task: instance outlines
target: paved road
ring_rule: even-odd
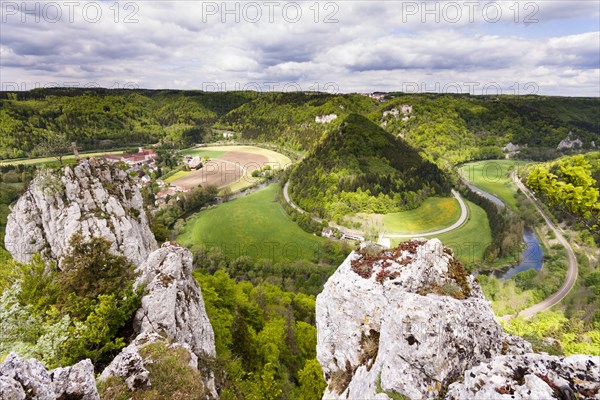
[[[306,212],[298,206],[290,199],[288,191],[289,185],[289,179],[285,184],[283,190],[283,192],[284,198],[289,205],[302,214]],[[321,220],[315,217],[313,217],[313,219],[321,221]]]
[[[364,238],[364,232],[356,230],[352,230],[329,221],[329,226],[338,230],[344,234],[359,238]],[[283,190],[284,199],[285,199],[287,203],[297,211],[302,214],[307,212],[301,208],[293,202],[289,196],[288,190],[289,186],[289,179],[285,184]],[[315,222],[321,223],[322,219],[313,216],[311,217]]]
[[[430,232],[408,234],[398,233],[390,233],[382,234],[379,239],[381,244],[384,240],[389,244],[389,239],[396,238],[410,238],[431,236],[438,235],[449,232],[458,228],[464,224],[468,217],[468,210],[467,206],[458,192],[452,189],[452,193],[459,203],[461,208],[461,214],[458,220],[450,226],[443,229]],[[290,199],[288,191],[289,183],[289,179],[284,186],[283,193],[285,199],[288,204],[300,213],[305,213],[305,211],[298,206]],[[335,224],[329,224],[343,232],[348,231],[348,233],[356,234],[360,233],[362,236],[362,232],[348,230],[348,229]],[[320,223],[322,220],[313,216],[314,220]]]
[[[566,239],[562,235],[561,231],[538,205],[536,200],[529,190],[518,178],[516,171],[511,172],[512,179],[517,186],[533,203],[539,213],[541,214],[549,228],[553,231],[557,239],[567,252],[568,262],[568,266],[567,275],[565,281],[559,290],[541,302],[521,311],[515,315],[504,316],[499,319],[508,320],[518,315],[527,318],[531,317],[540,312],[544,311],[557,304],[564,299],[573,287],[577,279],[578,273],[577,261],[573,249]]]

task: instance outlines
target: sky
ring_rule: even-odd
[[[362,92],[385,91],[423,92],[459,92],[474,94],[531,94],[573,96],[600,96],[600,0],[543,1],[296,1],[53,1],[0,1],[0,90],[28,90],[37,87],[87,87],[222,90]]]

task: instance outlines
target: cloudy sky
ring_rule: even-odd
[[[567,1],[355,1],[310,1],[300,2],[266,1],[230,2],[170,1],[76,1],[26,2],[1,0],[0,47],[0,80],[3,90],[31,89],[37,86],[85,86],[231,90],[318,90],[334,92],[417,91],[523,94],[531,93],[574,96],[600,96],[600,4],[599,0]]]

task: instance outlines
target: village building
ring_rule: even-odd
[[[157,153],[153,150],[145,150],[140,146],[138,153],[128,154],[115,155],[107,154],[103,156],[104,159],[112,163],[123,162],[132,167],[136,166],[149,165],[154,163],[154,161],[157,157]]]

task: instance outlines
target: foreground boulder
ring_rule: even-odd
[[[12,352],[0,365],[0,400],[23,400],[27,399],[40,400],[59,400],[63,399],[76,400],[100,400],[96,387],[94,373],[94,368],[90,360],[84,360],[70,367],[57,369],[49,371],[38,361],[34,359],[24,360]]]
[[[328,384],[323,399],[437,399],[441,397],[454,400],[473,399],[499,399],[600,398],[600,371],[598,358],[587,356],[558,357],[532,353],[531,345],[523,339],[506,334],[496,321],[492,310],[475,279],[466,273],[451,251],[435,239],[410,241],[390,250],[364,248],[360,251],[351,253],[326,284],[316,303],[317,333],[317,356]]]
[[[113,361],[103,372],[99,379],[105,381],[112,376],[121,378],[131,391],[151,386],[151,379],[146,364],[153,361],[144,358],[141,353],[145,347],[155,343],[166,342],[170,348],[184,349],[189,355],[189,365],[195,369],[204,370],[203,382],[209,396],[217,397],[212,374],[204,368],[208,360],[216,355],[213,329],[206,313],[200,287],[191,274],[193,265],[190,251],[175,244],[165,243],[162,247],[151,254],[146,262],[139,268],[140,276],[137,281],[136,285],[145,285],[146,294],[142,299],[142,305],[135,315],[134,326],[137,336]]]
[[[102,161],[92,159],[80,161],[75,167],[67,166],[58,173],[49,170],[41,171],[24,194],[17,201],[8,217],[6,228],[5,247],[18,262],[29,262],[33,254],[39,252],[46,257],[58,260],[68,249],[68,245],[73,234],[79,232],[85,237],[102,237],[113,243],[112,251],[116,254],[122,254],[135,264],[140,265],[146,260],[150,252],[157,248],[157,243],[149,227],[143,207],[143,200],[139,189],[130,178],[127,172],[115,166]]]
[[[460,377],[465,370],[503,354],[522,354],[531,351],[531,346],[521,339],[507,335],[496,321],[490,306],[473,277],[466,274],[462,266],[438,240],[408,242],[393,250],[377,251],[364,250],[351,253],[325,285],[323,292],[317,297],[316,308],[318,336],[317,357],[323,368],[328,385],[324,398],[329,399],[388,398],[387,394],[399,393],[413,399],[435,398],[446,387]]]
[[[577,355],[569,357],[558,357],[545,354],[529,354],[520,356],[501,356],[488,363],[484,363],[465,372],[463,378],[463,382],[454,383],[449,387],[446,398],[453,400],[460,400],[469,398],[484,399],[575,399],[600,398],[600,359],[596,357]]]

